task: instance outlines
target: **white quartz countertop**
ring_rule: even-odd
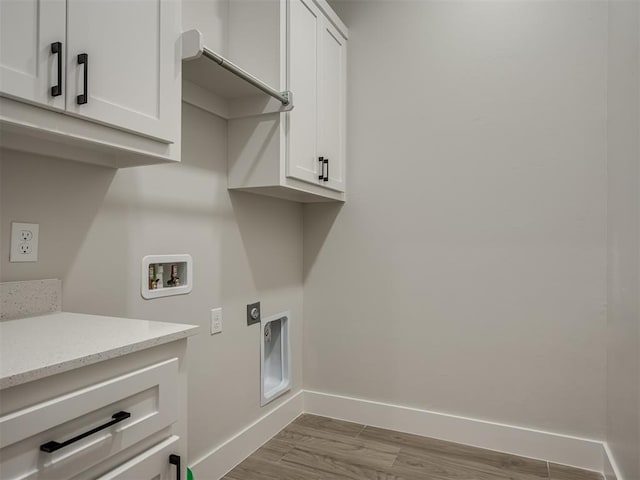
[[[0,389],[6,388],[77,368],[191,336],[197,333],[198,326],[182,324],[63,312],[0,322]]]

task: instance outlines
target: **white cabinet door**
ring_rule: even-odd
[[[311,0],[289,0],[288,4],[289,12],[289,19],[287,43],[289,47],[289,88],[294,94],[294,109],[288,113],[289,119],[289,128],[288,132],[289,146],[287,161],[287,176],[318,184],[319,166],[316,148],[317,136],[317,71],[318,33],[320,25],[320,12]]]
[[[76,115],[144,135],[166,143],[175,143],[176,128],[172,128],[175,118],[180,115],[180,102],[174,100],[180,98],[181,64],[180,54],[181,12],[180,2],[172,0],[67,0],[68,7],[67,34],[68,43],[67,58],[68,79],[67,86],[67,112]],[[81,63],[79,55],[86,54],[86,63]]]
[[[60,110],[65,109],[64,80],[65,65],[64,56],[66,47],[65,42],[66,7],[65,0],[0,0],[0,92],[5,95]],[[56,86],[60,87],[58,92],[51,89]],[[51,48],[57,42],[61,43],[57,47]]]
[[[155,446],[110,472],[98,478],[97,480],[167,480],[179,478],[186,478],[181,471],[179,476],[176,469],[183,469],[180,461],[173,463],[170,462],[170,456],[179,454],[178,447],[179,436],[173,436]],[[179,459],[180,457],[173,457],[173,459]]]
[[[289,88],[294,94],[294,108],[289,114],[287,176],[302,180],[341,192],[345,192],[346,66],[346,40],[311,0],[289,0],[288,42],[289,54]]]
[[[329,180],[324,182],[324,186],[343,192],[345,191],[345,172],[346,90],[346,40],[324,17],[321,25],[319,37],[318,86],[317,104],[318,108],[318,136],[317,153],[328,160],[325,169],[325,176]]]

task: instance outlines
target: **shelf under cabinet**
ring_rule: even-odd
[[[232,62],[204,46],[201,33],[197,30],[190,30],[182,33],[183,51],[183,101],[204,109],[221,117],[227,119],[270,113],[286,112],[293,108],[293,96],[291,92],[279,91]]]

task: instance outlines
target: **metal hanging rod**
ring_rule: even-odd
[[[202,55],[212,60],[222,67],[259,89],[268,95],[280,101],[284,106],[288,106],[290,102],[289,92],[281,92],[274,89],[262,81],[223,57],[204,46],[202,48]]]
[[[208,48],[204,44],[202,34],[196,28],[182,33],[182,44],[183,78],[205,90],[196,95],[191,87],[183,89],[183,98],[191,98],[191,101],[208,91],[224,102],[220,103],[228,106],[215,113],[225,118],[237,118],[249,115],[257,115],[288,112],[294,108],[294,99],[291,91],[278,91],[247,71]],[[252,88],[246,88],[247,84],[276,100],[274,101],[255,94]],[[195,105],[200,106],[202,99],[197,99]],[[214,104],[220,104],[217,99]]]

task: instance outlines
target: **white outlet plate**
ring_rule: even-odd
[[[217,334],[222,332],[222,309],[220,306],[219,308],[215,308],[211,310],[211,335]]]
[[[11,227],[11,241],[10,262],[37,262],[38,256],[39,224],[22,223],[12,222]]]

